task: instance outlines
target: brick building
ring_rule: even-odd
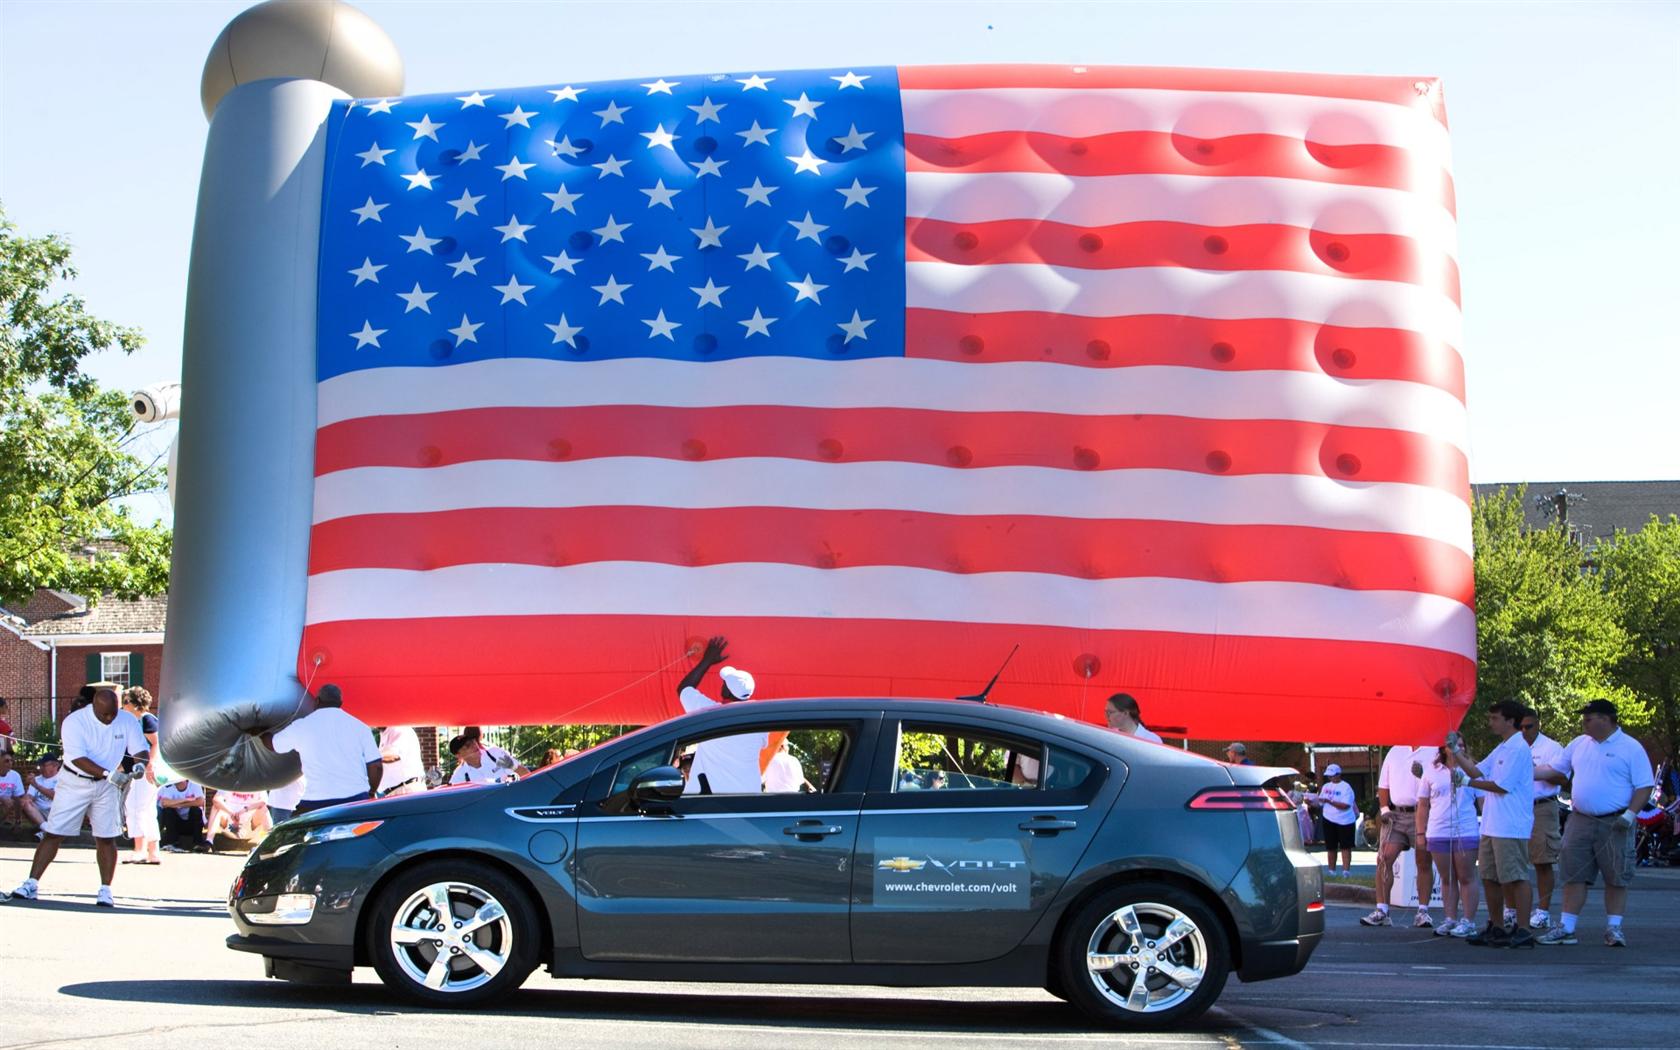
[[[27,737],[48,718],[62,719],[81,686],[89,681],[108,680],[123,685],[143,685],[154,694],[158,694],[167,601],[165,596],[126,601],[107,596],[94,604],[63,591],[39,590],[27,603],[0,606],[0,695],[9,700],[14,731]]]

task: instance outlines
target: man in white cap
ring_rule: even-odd
[[[759,754],[768,746],[768,733],[748,733],[702,741],[696,749],[684,794],[760,794],[763,788]],[[678,684],[678,700],[687,713],[729,703],[750,700],[756,685],[751,673],[729,666],[722,667],[718,675],[722,682],[721,701],[714,701],[701,693],[697,687],[711,669],[726,658],[727,640],[721,635],[710,639],[696,664]]]
[[[1359,816],[1354,788],[1342,779],[1342,770],[1338,764],[1331,764],[1325,769],[1326,781],[1318,793],[1323,809],[1327,861],[1331,877],[1339,874],[1336,865],[1336,851],[1341,850],[1343,873],[1351,875],[1351,855],[1354,838],[1354,827]]]

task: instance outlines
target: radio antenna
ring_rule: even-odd
[[[995,685],[1004,670],[1019,648],[1018,642],[1005,659],[999,669],[992,677],[983,690],[977,694],[958,697],[954,698],[961,701],[969,701],[983,704],[988,703],[988,697],[991,690]]]

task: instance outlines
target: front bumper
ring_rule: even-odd
[[[372,834],[360,838],[306,847],[300,845],[266,858],[255,852],[229,890],[228,911],[238,932],[226,942],[231,949],[263,955],[273,976],[273,961],[347,972],[354,964],[359,915],[368,891],[391,858],[386,846]],[[315,907],[307,922],[294,925],[276,925],[252,922],[246,913],[251,908],[271,910],[273,899],[284,894],[309,894],[315,897]],[[270,850],[285,843],[288,832],[284,827],[274,833],[262,849]]]

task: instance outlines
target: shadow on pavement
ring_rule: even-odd
[[[56,895],[30,900],[12,897],[0,903],[0,908],[15,908],[55,912],[97,912],[103,914],[172,917],[227,919],[226,905],[219,901],[179,900],[156,900],[118,897],[115,909],[103,909],[95,906],[93,894],[67,895]]]

